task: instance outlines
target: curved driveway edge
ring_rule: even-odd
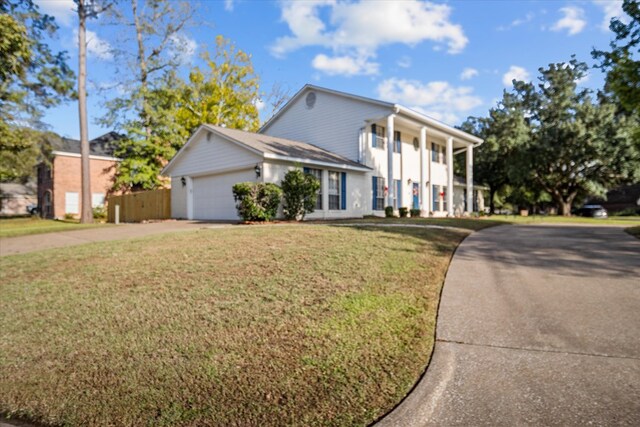
[[[411,394],[390,414],[376,425],[384,426],[463,425],[562,425],[607,424],[640,425],[640,240],[626,234],[622,228],[571,226],[501,226],[476,232],[463,241],[453,257],[445,282],[439,309],[435,348],[429,368]]]

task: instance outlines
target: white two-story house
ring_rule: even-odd
[[[172,178],[172,216],[176,218],[223,220],[238,220],[231,188],[236,182],[255,181],[279,183],[288,170],[299,167],[316,176],[322,182],[315,212],[306,217],[310,219],[361,217],[367,215],[384,215],[384,207],[419,209],[422,216],[447,216],[462,215],[483,209],[482,187],[473,185],[473,149],[482,143],[481,139],[397,104],[370,99],[307,84],[256,133],[252,133],[206,125],[201,126],[165,168],[163,172]],[[465,156],[466,181],[453,176],[453,162],[456,155]]]

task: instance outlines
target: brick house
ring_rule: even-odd
[[[66,214],[79,216],[81,207],[81,166],[80,141],[66,138],[51,140],[51,153],[47,162],[41,162],[37,168],[37,193],[38,207],[42,217],[59,219],[64,218]],[[112,187],[115,174],[115,167],[118,161],[114,154],[121,136],[115,132],[110,132],[90,141],[90,176],[93,207],[103,206],[107,195]]]

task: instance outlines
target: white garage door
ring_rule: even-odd
[[[193,218],[203,220],[238,220],[238,218],[232,191],[232,186],[238,182],[255,181],[255,173],[252,168],[247,170],[218,175],[193,178]]]

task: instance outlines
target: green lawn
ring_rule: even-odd
[[[44,424],[85,425],[367,425],[384,414],[403,398],[425,369],[433,344],[437,304],[445,273],[455,247],[467,235],[467,231],[403,228],[260,226],[197,231],[79,246],[0,258],[0,412]]]
[[[435,225],[454,227],[472,230],[477,230],[498,225],[509,224],[578,224],[601,225],[630,226],[640,225],[640,217],[636,216],[626,217],[611,217],[607,219],[599,219],[580,217],[546,216],[530,216],[526,217],[518,216],[495,215],[475,218],[392,218],[370,217],[362,219],[356,219],[338,222],[343,223],[365,223],[398,224],[412,224]]]
[[[536,215],[524,217],[517,215],[495,215],[488,217],[492,220],[518,224],[539,224],[543,223],[554,224],[578,224],[601,225],[629,226],[640,225],[640,216],[612,216],[606,219],[600,219],[574,216],[568,217],[560,216]]]
[[[75,221],[70,221],[48,220],[35,217],[30,217],[26,218],[22,218],[0,219],[0,237],[11,237],[34,234],[46,233],[60,231],[65,231],[103,226],[106,225],[101,223],[87,224],[81,224]]]
[[[639,239],[640,239],[640,225],[636,225],[638,226],[629,227],[625,229],[626,232],[631,235]]]

